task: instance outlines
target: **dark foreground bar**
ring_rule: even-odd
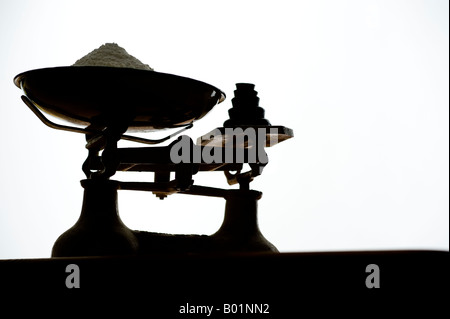
[[[12,309],[17,316],[22,312],[47,313],[63,308],[66,312],[59,312],[63,318],[67,314],[116,314],[123,309],[129,314],[136,312],[146,318],[321,318],[325,315],[354,315],[358,317],[376,313],[390,317],[395,310],[400,314],[413,313],[420,309],[430,313],[444,308],[442,314],[446,317],[449,292],[449,252],[435,251],[378,251],[372,252],[293,253],[275,253],[184,255],[141,257],[98,257],[33,259],[0,261],[0,284],[2,311],[17,303],[23,305]]]

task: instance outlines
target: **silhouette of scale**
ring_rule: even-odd
[[[87,179],[81,181],[84,192],[81,214],[77,222],[57,239],[52,250],[52,257],[172,254],[229,252],[277,252],[276,248],[261,234],[257,220],[257,204],[263,193],[250,189],[251,181],[261,174],[268,161],[264,148],[269,147],[293,137],[293,130],[282,126],[272,126],[265,116],[253,84],[237,83],[232,102],[233,106],[229,111],[230,118],[220,127],[201,137],[194,143],[187,135],[175,136],[190,128],[216,105],[225,100],[225,94],[213,86],[193,79],[152,71],[103,67],[60,67],[32,70],[15,76],[14,83],[25,92],[21,99],[41,121],[51,128],[85,134],[88,155],[82,167]],[[212,235],[180,235],[149,232],[129,229],[120,219],[117,204],[118,190],[130,190],[151,192],[161,199],[177,194],[219,197],[225,199],[225,214],[222,226]],[[196,185],[192,177],[199,172],[223,171],[229,185],[239,184],[239,189],[223,189]],[[124,182],[111,179],[117,171],[154,172],[154,180],[147,182]],[[155,130],[179,128],[176,132],[164,138],[155,140],[128,135],[128,132],[150,132]],[[116,145],[121,138],[150,146],[120,148]],[[43,113],[50,114],[77,126],[56,124],[48,119]],[[172,141],[168,146],[154,146],[168,140]],[[244,172],[244,165],[249,166],[248,170]]]

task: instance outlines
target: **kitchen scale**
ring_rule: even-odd
[[[257,202],[262,196],[261,192],[249,189],[251,181],[261,174],[269,161],[264,149],[293,137],[293,131],[283,126],[273,126],[265,117],[264,109],[259,106],[259,99],[252,83],[237,83],[232,102],[233,106],[229,111],[230,118],[220,127],[199,138],[195,143],[190,137],[180,134],[193,126],[194,122],[201,119],[217,105],[225,100],[225,94],[214,86],[189,78],[152,71],[124,68],[86,67],[60,67],[32,70],[17,75],[13,81],[23,92],[22,100],[41,121],[51,128],[85,134],[86,140],[87,158],[81,167],[87,178],[81,181],[84,192],[81,214],[77,222],[57,239],[52,249],[52,257],[129,255],[223,252],[275,252],[279,251],[260,232],[257,221]],[[149,191],[161,199],[178,194],[220,197],[225,199],[225,216],[221,228],[213,235],[180,235],[149,232],[129,229],[120,219],[117,208],[117,190]],[[222,189],[194,184],[193,176],[199,172],[223,171],[229,185],[239,184],[239,189]],[[146,182],[124,182],[111,179],[117,171],[154,172],[154,180]],[[133,136],[133,132],[149,132],[175,128],[175,133],[156,140]],[[122,139],[141,143],[140,147],[120,148],[116,145]],[[67,125],[58,124],[50,120],[44,113],[65,121]],[[154,146],[166,141],[170,141],[168,146]],[[243,171],[244,165],[249,165],[249,170]]]

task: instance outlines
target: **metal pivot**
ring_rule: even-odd
[[[83,171],[88,179],[93,178],[102,178],[107,179],[115,174],[120,163],[117,154],[117,144],[126,128],[126,127],[119,128],[117,127],[110,127],[104,129],[101,135],[96,136],[86,135],[87,142],[86,147],[89,151],[88,156],[82,167]],[[101,156],[101,161],[103,168],[97,171],[93,172],[90,169],[90,164],[93,158],[97,156],[102,149],[103,149]]]

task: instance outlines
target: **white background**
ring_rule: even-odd
[[[194,139],[224,124],[237,81],[254,83],[267,117],[274,125],[284,125],[294,130],[295,138],[268,149],[269,165],[251,187],[265,193],[259,204],[260,229],[282,251],[307,251],[425,249],[449,250],[449,4],[447,0],[423,1],[406,0],[372,1],[176,1],[0,1],[0,258],[22,258],[49,257],[52,245],[58,236],[74,224],[80,214],[82,191],[79,181],[84,177],[80,167],[87,155],[82,135],[52,130],[41,123],[20,100],[21,91],[13,85],[13,77],[20,72],[44,67],[67,66],[106,42],[116,42],[131,54],[158,71],[186,76],[209,83],[223,90],[229,97],[187,132]],[[148,193],[120,191],[119,196],[120,216],[127,226],[136,229],[162,232],[211,234],[219,228],[223,218],[224,199],[174,195],[162,201]],[[195,183],[228,188],[222,172],[196,175]],[[126,174],[115,176],[123,180],[151,180],[152,174]],[[156,132],[145,137],[154,138],[166,133]],[[138,145],[121,142],[121,146]]]

